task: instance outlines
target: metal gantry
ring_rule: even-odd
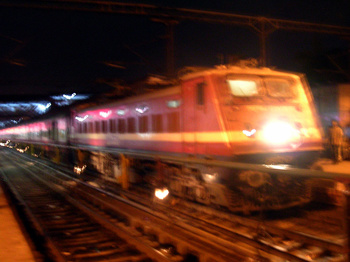
[[[277,30],[286,30],[293,31],[310,32],[334,35],[346,37],[350,37],[350,27],[288,20],[269,18],[257,16],[238,15],[229,13],[181,8],[171,8],[145,4],[140,4],[124,3],[112,1],[84,0],[54,0],[50,1],[38,0],[33,0],[29,1],[23,0],[1,0],[0,6],[30,8],[54,9],[63,10],[70,10],[92,12],[100,12],[122,14],[148,16],[153,20],[164,23],[168,28],[168,38],[167,59],[168,64],[167,68],[168,72],[174,69],[173,47],[173,27],[177,22],[186,20],[231,25],[245,26],[250,28],[259,34],[260,40],[260,53],[262,66],[267,64],[266,47],[266,42],[268,35]]]

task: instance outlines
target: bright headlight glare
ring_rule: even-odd
[[[264,140],[268,143],[275,144],[282,144],[288,142],[292,142],[299,132],[292,126],[289,123],[285,122],[272,122],[267,124],[264,128],[263,133]]]

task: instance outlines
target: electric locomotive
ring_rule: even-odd
[[[185,158],[190,157],[270,165],[305,167],[312,163],[322,148],[322,135],[313,102],[312,96],[306,81],[302,75],[268,69],[245,66],[222,66],[214,69],[194,69],[180,78],[178,84],[164,89],[97,107],[76,111],[73,127],[73,140],[75,144],[114,148],[179,156]],[[308,198],[305,181],[249,170],[237,170],[199,165],[184,165],[168,162],[162,162],[162,179],[155,179],[160,183],[165,184],[173,194],[203,203],[224,206],[232,210],[239,210],[243,208],[251,210],[258,210],[262,208],[279,209],[306,202]],[[94,166],[109,180],[117,180],[120,175],[120,167],[117,157],[110,154],[94,152],[92,156]],[[140,167],[149,165],[148,161],[138,160],[133,168],[132,181],[145,181],[145,173]]]
[[[81,162],[85,161],[99,172],[104,179],[120,184],[121,172],[121,161],[120,152],[137,152],[155,156],[164,154],[184,159],[195,158],[278,166],[283,168],[287,166],[306,167],[312,163],[322,149],[322,133],[309,87],[303,75],[242,64],[231,66],[219,66],[211,69],[193,68],[179,78],[176,84],[169,87],[103,105],[81,109],[77,107],[72,110],[71,119],[67,122],[66,142],[77,147],[92,148],[88,157],[80,157]],[[279,209],[301,204],[309,200],[307,185],[307,179],[293,178],[267,172],[246,169],[218,167],[196,164],[187,164],[171,161],[162,161],[160,166],[158,158],[134,157],[131,162],[128,180],[133,183],[146,183],[155,187],[166,186],[173,195],[209,205],[221,206],[234,211],[251,211],[265,209]],[[9,139],[5,134],[6,130],[1,130],[1,138]],[[53,125],[52,134],[58,133]],[[52,143],[58,139],[51,135]],[[118,154],[112,149],[119,149]]]

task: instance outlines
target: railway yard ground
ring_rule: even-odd
[[[319,163],[322,168],[323,171],[328,172],[340,173],[345,174],[349,174],[350,176],[350,161],[343,161],[339,163],[334,164],[332,160],[328,159],[322,159]]]
[[[34,262],[35,259],[29,244],[28,243],[26,234],[22,230],[21,226],[19,225],[15,215],[12,210],[7,200],[3,191],[0,186],[0,253],[1,261],[9,261]]]
[[[148,202],[140,200],[132,208],[127,202],[133,196],[123,195],[121,199],[106,200],[110,196],[104,191],[96,198],[89,198],[99,193],[92,188],[84,188],[65,178],[59,178],[64,182],[59,182],[56,174],[46,182],[43,175],[36,164],[31,164],[30,160],[19,160],[18,153],[11,153],[6,149],[1,149],[0,173],[2,182],[8,180],[16,185],[18,192],[27,202],[19,204],[31,207],[36,221],[32,224],[43,224],[42,235],[50,235],[48,242],[50,252],[56,253],[55,258],[49,256],[54,261],[228,261],[307,261],[332,262],[347,261],[347,235],[348,225],[344,225],[345,213],[341,207],[300,209],[304,216],[287,216],[292,211],[286,211],[283,218],[260,220],[259,215],[249,217],[245,215],[227,214],[223,211],[213,211],[205,207],[194,208],[191,204],[174,205],[169,213],[169,207],[147,207]],[[33,238],[24,228],[22,217],[12,203],[7,189],[0,190],[0,261],[49,261],[34,247]],[[74,188],[73,199],[62,203],[60,197],[41,189],[30,194],[21,188],[20,183],[33,183],[15,176],[16,172],[26,172],[30,170],[37,178],[40,184],[54,184],[52,191],[62,191],[63,185],[70,185],[70,190]],[[322,159],[319,163],[320,169],[327,172],[350,175],[350,161],[344,161],[334,165],[329,159]],[[77,206],[87,215],[81,215],[74,211]],[[82,193],[91,196],[83,200]],[[51,218],[55,223],[43,223]],[[64,223],[68,218],[71,222],[69,226]],[[104,234],[104,228],[113,234]],[[71,207],[78,200],[85,204],[77,204]],[[119,210],[115,211],[112,206],[119,206]],[[43,206],[53,210],[44,211]],[[66,238],[74,235],[74,239]],[[99,228],[95,233],[94,227]],[[221,255],[210,255],[216,253]],[[56,258],[61,256],[61,260]]]

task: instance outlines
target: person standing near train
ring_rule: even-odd
[[[341,161],[342,159],[342,154],[341,154],[343,138],[343,131],[339,125],[337,121],[333,120],[332,123],[332,125],[329,130],[329,140],[331,148],[332,158],[335,164]]]

